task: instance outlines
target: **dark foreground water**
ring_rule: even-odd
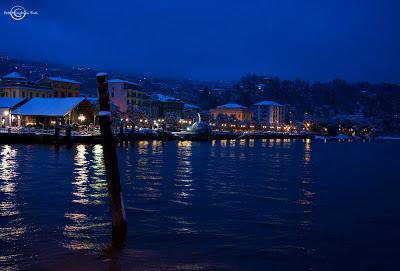
[[[400,232],[400,141],[340,142],[273,140],[244,140],[240,141],[190,142],[140,142],[120,148],[118,152],[129,227],[128,237],[124,248],[120,251],[110,250],[110,218],[101,146],[78,145],[71,148],[42,145],[0,145],[0,270],[399,270]]]

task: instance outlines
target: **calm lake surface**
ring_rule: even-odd
[[[101,145],[75,145],[71,148],[42,145],[0,145],[0,270],[399,270],[400,220],[400,140],[388,140],[340,142],[300,140],[225,140],[209,142],[138,142],[118,148],[118,152],[129,231],[125,246],[121,251],[109,250],[111,226]]]

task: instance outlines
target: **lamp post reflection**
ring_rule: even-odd
[[[103,204],[107,198],[107,187],[104,175],[104,166],[102,158],[102,153],[101,146],[96,144],[90,152],[88,145],[77,145],[74,160],[74,170],[75,178],[73,182],[72,200],[73,204],[76,208],[67,212],[64,216],[68,222],[64,228],[63,234],[66,238],[64,247],[74,250],[95,250],[99,251],[106,245],[95,238],[101,236],[108,236],[108,228],[110,223],[103,217],[103,213],[97,213],[98,208],[93,207]]]
[[[26,228],[22,223],[23,221],[20,215],[20,211],[19,211],[16,197],[17,189],[16,181],[18,180],[18,175],[17,150],[9,145],[2,145],[0,153],[1,160],[0,165],[0,218],[2,222],[0,225],[0,243],[10,243],[5,247],[10,247],[13,249],[4,250],[0,250],[0,262],[1,266],[5,266],[9,263],[11,264],[14,260],[21,256],[21,252],[15,248],[19,247],[15,245],[15,242],[21,239],[26,232]]]
[[[192,150],[192,141],[178,141],[177,156],[177,164],[174,183],[175,192],[174,194],[175,200],[172,201],[180,205],[187,206],[192,205],[192,201],[194,193],[193,181]],[[174,216],[169,218],[174,222],[173,230],[178,234],[191,234],[197,231],[193,228],[194,222],[190,221],[189,217],[179,216]]]

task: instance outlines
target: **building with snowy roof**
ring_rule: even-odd
[[[48,127],[57,120],[65,124],[87,124],[95,122],[96,112],[95,106],[85,98],[81,97],[70,97],[68,98],[34,98],[28,101],[13,111],[12,114],[17,116],[20,120],[19,125],[27,125],[36,126],[41,125],[44,127]]]
[[[0,97],[21,98],[25,98],[30,99],[34,98],[69,97],[80,97],[80,83],[74,80],[57,77],[44,76],[42,79],[36,82],[30,81],[24,76],[17,72],[12,72],[2,77],[0,87]]]
[[[58,98],[71,97],[80,97],[80,87],[81,83],[75,80],[59,77],[45,75],[39,82],[40,83],[46,86],[52,90],[52,97]]]
[[[17,98],[25,98],[30,99],[36,97],[52,97],[53,91],[48,87],[34,82],[28,81],[26,77],[17,72],[12,72],[2,77],[0,87],[0,97]]]
[[[118,108],[120,112],[124,113],[137,111],[144,110],[146,100],[146,96],[143,87],[139,84],[127,80],[121,79],[109,79],[108,82],[108,87],[110,98],[110,102]]]
[[[254,119],[259,122],[263,122],[270,125],[280,125],[284,123],[285,119],[284,106],[278,103],[271,101],[262,101],[255,104],[251,107],[253,109],[254,113]]]
[[[1,125],[4,126],[8,126],[12,123],[13,119],[12,114],[15,109],[27,101],[27,99],[21,98],[6,98],[2,97],[4,98],[0,98],[0,109]]]
[[[184,103],[184,108],[188,110],[200,110],[200,107],[192,104]]]
[[[173,115],[177,117],[181,117],[183,113],[184,107],[184,102],[181,100],[177,98],[162,94],[157,93],[159,94],[152,94],[151,97],[152,100],[156,101],[158,108],[158,116],[156,117],[160,117],[164,118],[168,116],[172,116]]]
[[[221,115],[234,118],[240,121],[248,121],[252,120],[253,114],[253,112],[246,107],[242,105],[234,103],[230,103],[222,105],[210,110],[210,113],[212,117],[212,119],[216,120],[217,119],[219,115]]]

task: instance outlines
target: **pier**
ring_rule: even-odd
[[[189,135],[181,136],[171,132],[157,133],[143,133],[134,131],[136,132],[124,132],[123,142],[129,142],[147,140],[160,140],[167,141],[171,140],[198,141],[224,140],[243,139],[314,139],[316,135],[310,134],[296,134],[274,133],[213,133],[209,136],[205,137],[198,137]],[[61,130],[58,137],[56,135],[55,129],[46,130],[40,129],[18,128],[0,128],[0,143],[41,144],[54,144],[57,142],[60,144],[65,144],[69,141],[65,130]],[[85,132],[72,131],[70,141],[74,144],[100,144],[102,139],[99,131]],[[114,138],[116,142],[120,142],[119,129],[114,129]]]

